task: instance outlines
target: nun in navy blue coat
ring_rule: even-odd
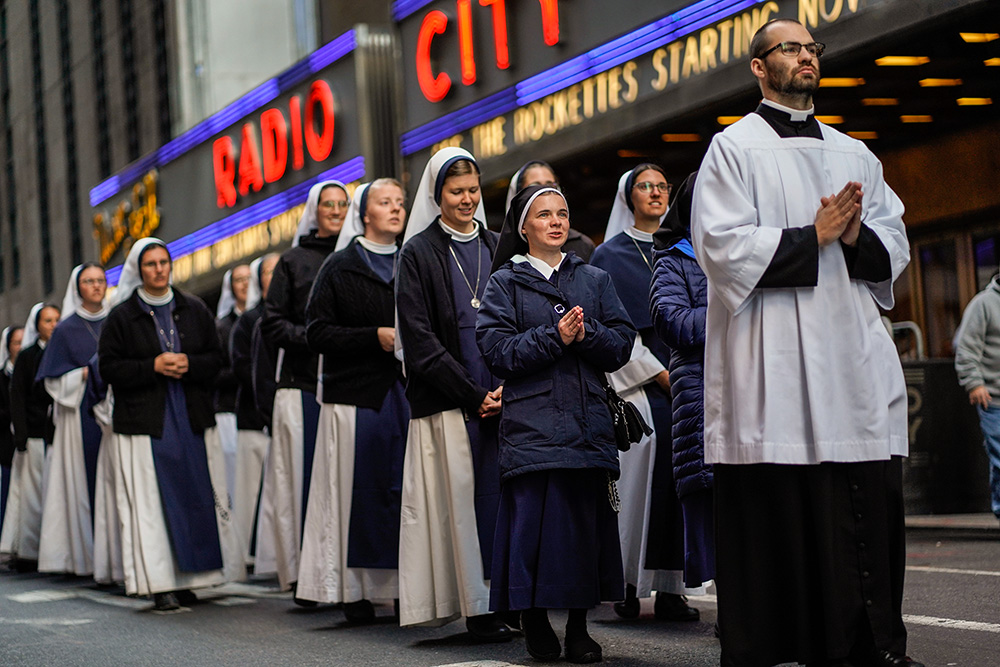
[[[491,588],[491,610],[519,610],[528,651],[535,659],[550,660],[560,656],[561,646],[547,619],[547,608],[570,609],[566,633],[566,658],[575,663],[601,660],[601,648],[586,632],[586,611],[603,601],[623,599],[624,587],[613,481],[619,477],[619,464],[610,411],[605,399],[605,373],[617,370],[628,361],[636,333],[607,273],[561,251],[569,228],[568,204],[556,188],[532,185],[516,194],[506,217],[494,266],[477,319],[477,342],[492,373],[505,380],[500,428],[501,501],[496,531]]]

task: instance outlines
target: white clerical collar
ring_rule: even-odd
[[[629,226],[624,229],[625,234],[638,241],[652,243],[653,241],[653,234],[648,232],[641,231],[633,226]]]
[[[375,254],[382,255],[390,255],[395,253],[398,249],[395,243],[385,244],[377,243],[362,236],[358,236],[357,239],[358,243],[366,250]]]
[[[556,271],[557,267],[561,265],[567,254],[561,252],[559,264],[555,267],[551,266],[542,259],[529,255],[516,255],[511,258],[514,263],[522,263],[527,262],[540,273],[547,280],[551,279],[552,274]]]
[[[4,368],[5,372],[9,375],[12,375],[14,366],[13,362],[9,360],[5,363]]]
[[[44,350],[45,349],[47,345],[47,341],[44,341],[38,338],[37,343],[37,344],[39,348]]]
[[[462,243],[471,241],[478,237],[479,233],[478,223],[474,223],[474,228],[472,232],[466,233],[461,233],[447,225],[439,218],[437,221],[440,226],[446,233],[450,235],[453,240]]]
[[[762,99],[762,104],[769,106],[785,113],[789,114],[791,121],[801,122],[807,120],[809,116],[813,114],[815,110],[813,106],[806,110],[794,109],[765,98],[766,99]]]
[[[172,288],[169,287],[164,295],[160,296],[152,296],[141,287],[136,290],[140,298],[140,299],[150,306],[162,306],[170,303],[174,296]]]
[[[75,314],[84,319],[90,321],[96,321],[104,318],[107,316],[109,309],[106,303],[102,302],[102,306],[100,310],[96,312],[91,312],[87,310],[81,305],[76,309]]]

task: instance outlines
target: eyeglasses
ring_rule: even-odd
[[[758,58],[763,59],[772,52],[779,49],[783,55],[791,57],[798,56],[802,48],[806,49],[808,53],[817,58],[821,57],[825,50],[825,43],[815,42],[805,44],[789,41],[781,42],[760,54]]]
[[[651,193],[654,188],[662,194],[669,194],[672,190],[672,185],[665,182],[655,183],[644,181],[635,183],[633,187],[641,192],[645,194]]]
[[[101,286],[106,285],[106,279],[102,278],[89,278],[87,279],[83,279],[79,281],[80,285],[87,286]]]
[[[328,200],[326,201],[320,202],[319,206],[330,209],[345,209],[349,207],[349,202],[345,201],[333,200]]]

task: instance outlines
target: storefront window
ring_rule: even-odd
[[[927,354],[931,357],[946,357],[954,355],[952,340],[960,321],[961,312],[955,239],[949,239],[938,243],[920,246],[918,253],[922,277],[922,286],[925,308],[925,325],[924,329],[927,339]]]
[[[997,274],[1000,261],[1000,235],[994,235],[989,237],[974,239],[974,248],[975,269],[977,290],[981,290],[985,288],[993,276]]]

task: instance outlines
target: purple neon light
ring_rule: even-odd
[[[430,3],[434,0],[396,0],[393,4],[393,17],[397,23]]]
[[[670,15],[634,30],[567,61],[530,77],[508,88],[404,133],[401,138],[400,147],[403,155],[410,155],[467,129],[544,97],[662,46],[753,5],[758,4],[759,0],[701,0]]]
[[[327,180],[339,180],[346,183],[361,179],[365,174],[365,162],[363,156],[357,156],[318,175],[236,213],[208,225],[192,233],[167,244],[168,250],[173,258],[179,258],[211,245],[288,210],[301,203],[307,195],[309,190],[315,183]],[[122,265],[107,270],[107,279],[109,284],[116,285],[119,279]]]
[[[221,110],[99,184],[90,190],[90,203],[92,208],[121,191],[122,187],[139,180],[149,169],[162,167],[193,148],[223,131],[242,118],[251,114],[315,73],[350,53],[356,48],[356,35],[354,30],[349,30],[312,53],[306,58],[277,76],[267,81]]]

